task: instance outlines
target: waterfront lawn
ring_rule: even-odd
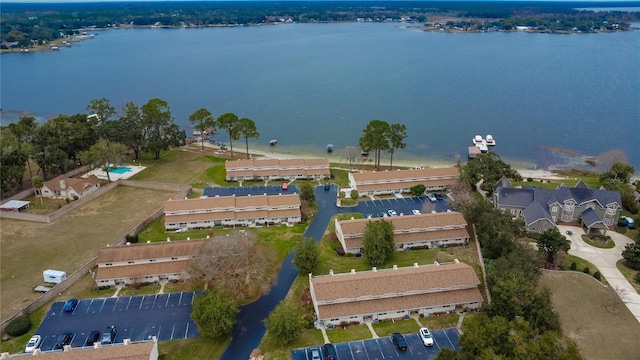
[[[224,186],[227,185],[224,179],[224,162],[226,159],[210,155],[214,152],[211,148],[206,148],[203,152],[199,146],[191,145],[162,152],[160,159],[153,159],[153,154],[149,153],[141,153],[138,161],[131,164],[141,165],[147,168],[130,179],[134,180],[179,184],[188,184],[195,188],[203,188],[213,183]],[[217,172],[209,169],[213,167],[217,169],[221,167],[223,175],[221,180],[215,176]]]
[[[349,171],[341,169],[337,169],[333,168],[329,170],[331,171],[330,172],[334,177],[335,178],[330,181],[337,184],[338,184],[340,188],[348,188],[349,186],[349,181],[348,177]],[[330,165],[334,167],[335,164]]]
[[[592,277],[576,272],[550,271],[543,271],[539,285],[549,288],[551,292],[554,309],[559,315],[563,333],[577,343],[581,354],[586,360],[607,359],[637,359],[637,354],[640,354],[640,343],[637,339],[640,332],[640,324],[621,301],[616,293],[609,287],[604,286]],[[580,299],[589,299],[581,302]]]

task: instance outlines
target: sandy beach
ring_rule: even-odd
[[[327,153],[320,156],[302,151],[294,153],[291,151],[280,151],[281,149],[276,146],[272,147],[266,147],[254,146],[249,148],[251,155],[261,157],[279,159],[306,158],[318,158],[316,157],[328,158],[331,163],[342,163],[347,167],[350,165],[340,155],[340,150],[331,153]],[[525,169],[514,167],[520,174],[523,178],[527,178],[549,180],[566,180],[568,177],[543,169]],[[422,159],[420,162],[401,159],[394,159],[393,163],[394,167],[434,167],[432,168],[455,166],[455,162],[437,161]],[[229,150],[220,150],[219,146],[211,143],[205,142],[204,147],[216,149],[214,154],[222,156],[229,156]],[[234,154],[244,154],[246,150],[243,145],[242,146],[234,146]],[[371,157],[367,158],[360,158],[353,164],[369,164],[369,160],[374,161]],[[389,162],[387,157],[382,163],[382,167],[388,166]]]

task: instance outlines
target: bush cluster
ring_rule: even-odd
[[[588,274],[590,274],[590,270],[589,267],[585,267],[583,270],[583,273]]]
[[[9,323],[5,330],[8,335],[15,337],[23,335],[27,333],[31,329],[32,323],[29,315],[23,315],[18,317]]]
[[[601,273],[598,271],[596,271],[593,275],[593,277],[600,281],[601,281]]]

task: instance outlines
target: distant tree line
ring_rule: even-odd
[[[502,19],[496,24],[507,30],[514,26],[536,26],[552,29],[566,29],[579,28],[587,32],[597,27],[618,24],[620,30],[627,29],[628,23],[640,20],[640,13],[578,11],[573,8],[594,7],[594,3],[508,2],[446,2],[378,1],[374,2],[342,1],[233,2],[229,1],[203,2],[193,2],[91,3],[57,3],[49,4],[9,3],[2,6],[2,20],[0,31],[3,48],[15,43],[22,48],[44,43],[78,33],[78,29],[95,27],[106,28],[124,25],[144,27],[159,24],[166,27],[264,24],[286,20],[298,22],[334,22],[355,21],[359,18],[381,21],[409,17],[418,22],[428,21],[431,16],[457,18],[486,19]]]

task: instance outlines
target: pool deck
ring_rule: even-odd
[[[122,165],[118,167],[129,167],[131,170],[124,173],[109,172],[109,176],[112,181],[123,179],[128,179],[147,168],[143,166],[127,165]],[[94,175],[100,179],[104,180],[108,180],[106,172],[100,168],[96,168],[87,173],[81,176],[84,178]]]

